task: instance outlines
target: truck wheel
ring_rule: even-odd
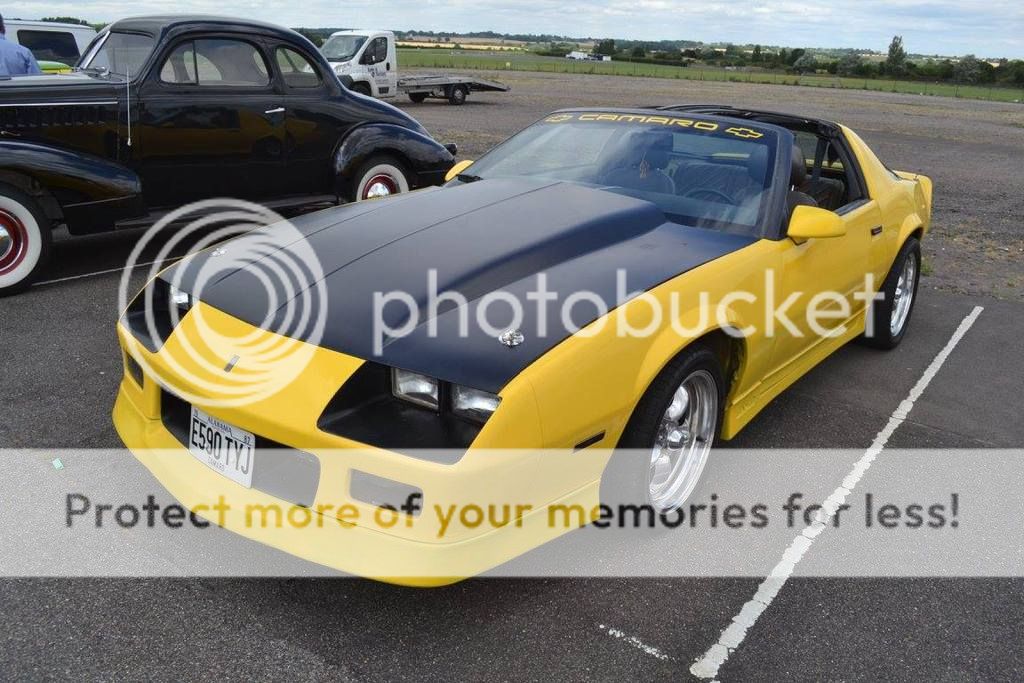
[[[409,191],[410,187],[409,176],[403,164],[393,157],[387,156],[380,156],[372,158],[363,164],[357,172],[353,186],[348,196],[349,201],[360,201],[384,197]]]
[[[427,97],[427,93],[409,93],[409,99],[414,103],[421,103],[425,101]]]
[[[34,199],[22,191],[7,185],[0,185],[0,296],[6,296],[26,289],[34,280],[48,261],[52,239],[50,221]]]
[[[370,97],[372,96],[372,92],[370,87],[368,83],[364,82],[357,82],[352,85],[351,90],[359,94]]]
[[[457,106],[464,104],[468,95],[468,91],[465,86],[457,85],[450,89],[448,97],[450,104]]]

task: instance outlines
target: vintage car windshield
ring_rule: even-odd
[[[486,155],[466,171],[461,180],[516,176],[526,176],[574,182],[650,201],[658,206],[672,222],[760,237],[764,233],[777,139],[772,130],[667,115],[573,112],[554,114],[524,130]]]
[[[325,42],[321,48],[322,53],[330,61],[347,61],[353,58],[366,40],[366,36],[346,35],[332,36]]]
[[[121,76],[134,76],[139,73],[155,46],[155,39],[151,36],[133,33],[112,32],[94,41],[88,52],[79,63],[79,68],[102,70]]]

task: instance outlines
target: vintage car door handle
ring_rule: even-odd
[[[883,231],[883,227],[881,226],[876,226],[871,229],[871,234],[872,236],[876,236],[880,235]]]
[[[284,113],[286,111],[284,107],[279,107],[272,109],[264,111],[266,112],[264,113],[268,115]]]

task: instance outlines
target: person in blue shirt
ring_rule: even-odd
[[[6,39],[5,28],[2,15],[0,15],[0,76],[12,76],[40,74],[41,71],[37,62],[31,51]]]

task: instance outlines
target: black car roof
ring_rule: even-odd
[[[792,129],[812,130],[831,135],[838,134],[840,125],[832,121],[811,117],[781,112],[743,108],[730,105],[693,103],[653,106],[646,108],[662,111],[684,112],[694,114],[729,117],[729,118],[773,124]]]
[[[220,29],[247,31],[258,30],[258,32],[291,38],[300,35],[290,29],[270,23],[232,17],[209,15],[150,15],[123,19],[113,23],[108,30],[116,30],[146,33],[158,38],[175,29],[187,27],[201,30]]]

